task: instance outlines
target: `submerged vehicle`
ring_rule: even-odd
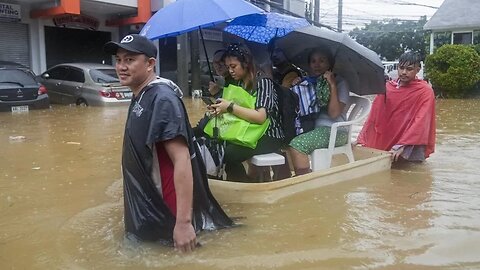
[[[65,104],[72,104],[90,106],[129,105],[133,94],[129,87],[121,85],[115,70],[114,66],[92,63],[66,63],[54,66],[43,73],[39,76],[39,80],[49,89],[50,100],[54,103]]]
[[[23,65],[17,63],[5,61],[0,61],[0,111],[23,112],[27,112],[32,109],[46,109],[50,108],[49,97],[47,93],[47,88],[36,80],[36,76],[31,69]]]

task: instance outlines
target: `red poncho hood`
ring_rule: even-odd
[[[377,95],[372,104],[371,111],[357,139],[358,143],[370,147],[388,151],[395,145],[425,145],[425,158],[434,152],[435,144],[435,132],[436,128],[435,117],[435,100],[434,93],[429,84],[422,80],[414,80],[407,85],[398,87],[397,82],[393,81],[387,82],[386,87],[387,88],[386,95]]]

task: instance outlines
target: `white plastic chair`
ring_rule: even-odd
[[[344,154],[347,156],[350,163],[354,161],[351,139],[352,125],[359,123],[365,119],[370,111],[371,105],[370,100],[364,97],[356,96],[350,96],[350,104],[348,104],[346,109],[350,111],[347,116],[347,121],[332,123],[328,148],[317,149],[310,155],[311,165],[313,171],[330,168],[333,155],[338,154]],[[345,145],[335,147],[335,143],[339,126],[340,127],[348,127],[348,139]]]
[[[251,163],[256,166],[261,168],[264,167],[268,167],[268,171],[270,175],[270,167],[272,166],[285,164],[285,158],[284,156],[277,153],[267,153],[269,154],[256,155],[251,158]],[[263,170],[259,170],[259,174],[258,176],[260,181],[262,182],[268,180],[266,181],[271,181],[271,178],[267,179],[264,179]]]

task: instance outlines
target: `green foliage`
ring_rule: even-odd
[[[472,46],[458,45],[445,45],[436,50],[434,54],[427,56],[425,63],[426,72],[436,92],[450,98],[459,98],[463,97],[471,91],[480,80],[480,56]]]
[[[381,55],[383,59],[392,61],[397,59],[403,53],[408,50],[411,50],[419,53],[424,58],[426,54],[426,50],[428,43],[426,37],[426,32],[422,29],[426,22],[426,16],[422,16],[418,21],[407,21],[396,19],[391,19],[387,21],[373,21],[361,29],[356,28],[349,33],[349,35],[361,44],[371,49]]]
[[[471,46],[480,56],[480,44],[475,44],[477,45],[468,45]]]

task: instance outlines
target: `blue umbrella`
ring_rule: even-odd
[[[243,0],[178,0],[157,11],[148,21],[139,33],[152,40],[172,36],[176,36],[194,30],[201,28],[211,27],[215,25],[240,16],[264,12],[263,10],[248,2]]]
[[[143,35],[152,40],[166,37],[175,36],[198,29],[200,33],[211,78],[213,82],[213,74],[210,66],[201,28],[211,27],[215,25],[240,16],[264,12],[263,10],[250,3],[243,0],[178,0],[157,11],[147,22],[139,34]]]
[[[306,19],[294,17],[288,15],[271,12],[272,13],[256,14],[248,15],[236,18],[229,23],[227,27],[225,27],[223,31],[231,33],[249,41],[266,44],[274,37],[282,37],[296,29],[302,28],[310,25]]]

